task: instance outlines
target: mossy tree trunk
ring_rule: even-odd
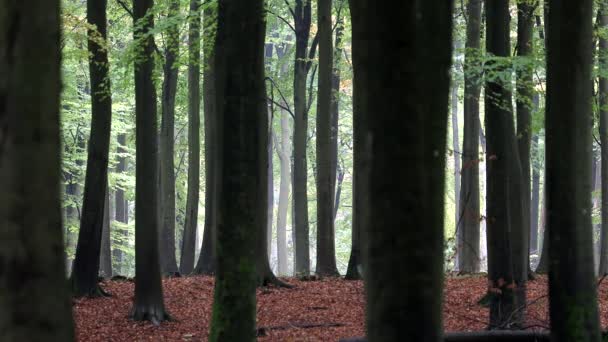
[[[370,341],[442,341],[443,330],[441,320],[442,301],[445,156],[452,43],[452,1],[407,0],[388,6],[378,1],[350,0],[353,25],[353,47],[355,120],[363,115],[368,123],[362,128],[368,137],[366,144],[371,159],[369,177],[369,216],[363,228],[365,251],[364,273],[367,297],[367,334]],[[394,272],[394,264],[400,264],[400,272]]]
[[[61,89],[60,46],[60,0],[37,0],[15,1],[0,0],[0,95],[0,188],[2,192],[0,199],[0,304],[0,341],[74,341],[74,334],[69,289],[66,283],[65,275],[60,194],[60,93]]]
[[[545,120],[546,133],[547,197],[547,223],[549,227],[549,291],[552,341],[600,341],[600,335],[595,274],[594,270],[591,215],[591,171],[591,129],[589,114],[591,110],[591,96],[592,34],[592,0],[571,1],[549,0],[550,7],[548,27],[547,82],[547,112]]]
[[[217,33],[215,51],[217,113],[223,117],[222,155],[221,199],[219,209],[219,223],[217,233],[217,268],[210,336],[210,341],[255,341],[256,301],[255,297],[256,277],[256,253],[261,253],[256,247],[257,238],[266,241],[265,235],[258,237],[261,214],[265,216],[267,203],[260,203],[260,197],[266,197],[266,184],[260,180],[267,179],[266,169],[260,165],[267,155],[265,139],[260,132],[267,132],[267,112],[265,106],[264,71],[264,43],[265,29],[263,0],[256,0],[244,2],[237,0],[219,0]]]

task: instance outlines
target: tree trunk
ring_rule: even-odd
[[[279,276],[284,276],[288,274],[287,242],[287,234],[286,229],[288,212],[291,177],[290,162],[291,158],[290,137],[289,115],[285,110],[281,110],[281,145],[276,147],[280,162],[280,179],[279,198],[277,214],[277,264],[278,262],[277,272]]]
[[[368,125],[361,127],[370,138],[366,143],[372,159],[369,176],[369,218],[362,231],[365,235],[365,275],[367,299],[367,334],[370,341],[441,341],[443,333],[441,322],[441,302],[443,270],[443,240],[446,131],[449,109],[448,105],[452,43],[452,1],[401,1],[390,6],[378,1],[350,0],[353,26],[354,103],[355,119],[365,116]],[[400,272],[395,272],[395,264],[400,265]]]
[[[78,183],[78,179],[71,175],[65,187],[65,191],[68,199],[68,204],[65,208],[65,223],[64,221],[65,232],[66,268],[68,276],[70,275],[73,263],[73,256],[72,254],[76,247],[77,241],[77,233],[75,232],[78,228],[79,224],[79,209],[75,203],[81,195],[81,187]]]
[[[194,267],[194,263],[198,214],[200,177],[200,59],[201,0],[190,0],[189,27],[189,53],[188,76],[188,188],[186,206],[185,221],[180,261],[180,272],[185,275],[191,273]]]
[[[134,303],[130,315],[135,320],[148,320],[156,324],[170,318],[164,307],[159,254],[158,230],[159,226],[158,203],[158,193],[157,189],[158,173],[156,95],[153,79],[154,62],[153,57],[153,37],[150,33],[154,26],[153,15],[146,15],[153,7],[153,0],[134,0],[133,10],[134,16],[134,39],[139,45],[143,55],[135,61],[136,152],[135,227],[135,290]]]
[[[274,208],[274,188],[273,143],[271,137],[273,134],[273,130],[272,119],[274,115],[271,110],[267,110],[269,119],[268,124],[268,130],[269,128],[267,143],[267,155],[268,164],[266,173],[267,177],[267,206],[266,210],[267,214],[266,227],[266,247],[267,257],[270,261],[272,254],[272,235]]]
[[[0,188],[2,192],[0,211],[0,223],[2,237],[0,241],[0,257],[2,264],[0,275],[0,341],[74,341],[74,331],[68,289],[65,278],[60,192],[60,119],[59,115],[61,83],[60,18],[60,1],[54,0],[36,1],[2,1],[0,3],[0,76],[0,135]]]
[[[331,84],[331,105],[330,110],[331,114],[331,127],[330,140],[332,185],[331,185],[333,200],[333,215],[334,227],[340,201],[341,183],[340,175],[343,175],[343,170],[339,170],[338,161],[339,118],[340,90],[340,78],[341,80],[340,65],[343,51],[342,46],[342,42],[344,26],[343,17],[339,15],[336,20],[335,35],[335,40],[333,52],[333,62]],[[340,6],[344,6],[341,2]]]
[[[160,195],[159,200],[161,220],[160,233],[160,256],[162,273],[170,276],[179,274],[176,258],[175,243],[175,182],[174,157],[175,103],[178,73],[177,58],[179,51],[179,28],[176,22],[167,28],[166,36],[167,40],[165,54],[165,62],[163,68],[164,80],[163,78],[161,107],[162,107],[159,160],[160,164]],[[170,0],[168,18],[173,19],[179,15],[179,0]]]
[[[540,152],[538,146],[539,142],[539,138],[537,134],[532,135],[532,155],[531,159],[532,175],[532,187],[530,233],[530,254],[539,254],[538,245],[539,212],[540,196],[540,167],[538,159],[538,156]],[[538,109],[538,95],[534,95],[535,108]]]
[[[261,180],[268,178],[263,163],[267,155],[264,134],[267,134],[267,114],[264,100],[264,44],[265,24],[263,18],[263,0],[256,0],[244,2],[233,0],[219,0],[216,48],[216,99],[218,106],[218,113],[224,120],[222,139],[223,145],[221,195],[217,241],[217,271],[209,341],[255,341],[256,306],[255,291],[256,279],[256,242],[259,238],[261,218],[265,216],[267,203],[260,203],[260,197],[266,197],[266,184]],[[261,240],[265,241],[266,237],[261,235]]]
[[[309,238],[307,179],[307,156],[306,152],[308,120],[306,93],[306,84],[309,67],[308,68],[307,53],[311,23],[311,0],[295,0],[294,18],[296,39],[294,69],[294,116],[295,114],[293,141],[294,146],[293,151],[294,164],[293,173],[294,180],[293,191],[295,229],[295,275],[300,276],[307,276],[310,272]]]
[[[532,56],[533,50],[532,42],[534,23],[534,15],[535,5],[529,2],[519,2],[517,5],[518,9],[517,32],[517,56],[521,59],[520,66],[516,71],[516,95],[517,135],[518,151],[521,167],[523,196],[521,197],[522,215],[523,222],[522,227],[525,235],[524,240],[524,248],[526,272],[531,275],[529,252],[530,241],[531,195],[530,154],[531,146],[532,121],[531,112],[533,101],[534,86],[533,79],[533,63],[529,60]]]
[[[91,133],[88,148],[87,168],[85,180],[83,204],[77,248],[71,276],[71,284],[73,295],[77,297],[87,296],[94,297],[100,296],[105,294],[99,287],[97,282],[100,262],[100,254],[107,187],[107,177],[111,126],[112,106],[109,72],[108,51],[106,44],[107,32],[106,11],[107,1],[87,1],[87,22],[91,25],[88,31],[89,69],[91,84],[92,117],[91,122]]]
[[[590,193],[591,131],[589,116],[591,109],[591,73],[592,57],[590,47],[592,43],[592,0],[571,1],[549,0],[550,6],[548,29],[546,142],[547,164],[547,223],[549,227],[549,254],[550,258],[549,281],[551,331],[552,341],[601,341],[597,301],[596,282],[594,275]]]
[[[333,210],[335,171],[332,175],[331,116],[333,51],[332,34],[332,0],[318,0],[317,15],[318,13],[319,63],[316,129],[317,199],[317,249],[316,272],[319,276],[338,276],[335,254],[335,242]]]
[[[129,215],[128,210],[128,202],[125,198],[125,185],[119,182],[115,194],[115,220],[123,226],[114,228],[115,236],[119,237],[115,243],[115,247],[113,250],[113,258],[116,263],[114,267],[116,274],[125,274],[125,269],[123,268],[125,260],[124,255],[123,248],[127,248],[128,244],[128,229],[124,225],[128,225],[128,219]],[[118,145],[117,152],[119,154],[116,168],[116,172],[123,177],[127,170],[127,160],[124,154],[126,154],[126,136],[124,133],[118,135],[117,140]]]
[[[101,242],[100,260],[100,264],[99,275],[103,278],[111,278],[113,274],[112,271],[112,255],[111,251],[110,228],[111,219],[110,218],[110,201],[109,190],[106,191],[105,200],[104,211],[103,226]]]
[[[526,266],[527,244],[527,233],[523,230],[522,181],[521,168],[518,154],[511,102],[510,82],[495,78],[486,79],[486,102],[487,166],[487,215],[488,267],[490,302],[490,329],[501,329],[517,327],[523,322],[523,311],[517,307],[525,304],[525,284],[528,275]],[[510,57],[509,0],[499,0],[486,3],[487,21],[486,47],[488,54],[499,57]],[[505,64],[498,65],[491,61],[494,72],[507,73]]]
[[[461,273],[474,273],[479,272],[480,252],[480,201],[479,178],[479,135],[481,130],[479,118],[479,103],[481,84],[480,68],[481,70],[480,48],[482,0],[469,0],[467,7],[467,36],[465,46],[465,72],[464,117],[462,161],[460,200],[460,212],[457,218],[458,227],[457,235],[458,269]]]
[[[216,254],[215,245],[218,220],[218,211],[220,198],[219,189],[221,178],[221,162],[220,158],[222,149],[221,142],[221,117],[217,111],[216,105],[215,74],[215,60],[214,43],[216,31],[217,9],[213,6],[203,6],[203,64],[204,68],[203,73],[204,135],[205,161],[205,216],[202,246],[198,261],[193,273],[198,274],[215,274]]]
[[[454,199],[455,209],[454,213],[455,215],[455,222],[457,225],[460,217],[460,203],[461,181],[460,177],[461,173],[461,164],[460,155],[461,151],[459,138],[458,115],[458,92],[459,86],[454,73],[451,82],[451,114],[452,136],[452,154],[454,162]]]
[[[604,35],[600,35],[599,40],[599,66],[600,70],[599,87],[599,98],[600,102],[599,115],[599,131],[601,147],[601,183],[601,216],[599,274],[601,276],[608,274],[608,79],[605,73],[608,69],[607,59],[608,49],[608,40]],[[600,1],[600,19],[599,23],[600,29],[604,29],[608,28],[608,2],[605,0]]]

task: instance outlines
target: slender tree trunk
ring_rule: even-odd
[[[111,125],[112,107],[108,58],[108,47],[106,46],[107,30],[106,13],[107,1],[99,1],[87,1],[87,22],[91,25],[88,31],[89,69],[91,81],[91,95],[92,109],[91,134],[88,146],[87,170],[85,180],[83,204],[77,248],[71,278],[71,284],[73,295],[77,297],[87,296],[94,297],[106,294],[99,287],[97,281],[98,276],[106,194]]]
[[[161,102],[162,112],[160,142],[160,195],[159,199],[161,219],[160,236],[160,248],[161,270],[164,275],[178,275],[179,271],[177,267],[175,245],[175,182],[174,159],[175,103],[178,73],[177,58],[179,51],[179,27],[174,23],[168,27],[166,32],[167,40],[165,54],[165,63],[163,67],[164,78],[162,88]],[[169,5],[169,11],[168,18],[175,18],[179,13],[179,0],[170,0]]]
[[[332,0],[318,0],[317,4],[319,45],[319,69],[318,82],[316,138],[317,190],[317,252],[316,273],[321,276],[338,276],[335,254],[335,242],[333,210],[335,171],[332,175],[331,116],[332,88],[333,44],[332,39]]]
[[[110,229],[110,201],[109,190],[106,191],[105,200],[103,226],[101,242],[100,260],[100,264],[99,275],[104,278],[111,278],[113,273],[112,272],[112,255],[111,250]]]
[[[154,27],[153,17],[149,12],[153,6],[153,0],[134,0],[133,12],[134,16],[134,40],[140,45],[141,57],[135,60],[135,100],[136,122],[136,151],[135,226],[135,293],[133,306],[130,315],[134,320],[149,320],[156,325],[169,318],[164,306],[159,255],[158,230],[159,226],[158,203],[158,194],[157,187],[158,177],[157,132],[156,95],[153,79],[154,62],[153,57],[153,36],[149,33]]]
[[[599,65],[600,69],[599,88],[599,98],[600,102],[599,119],[599,131],[601,147],[601,183],[601,216],[599,274],[601,276],[608,274],[608,79],[605,74],[608,69],[608,40],[604,35],[600,35],[599,40]],[[605,0],[600,1],[600,19],[599,23],[600,29],[604,29],[608,28],[608,2]]]
[[[75,203],[81,195],[81,188],[74,176],[70,176],[70,179],[66,185],[65,190],[69,203],[65,208],[65,220],[64,224],[65,228],[65,250],[70,252],[66,254],[66,266],[67,274],[70,275],[73,263],[73,256],[72,254],[76,247],[77,241],[77,234],[75,231],[79,225],[79,217],[78,208]]]
[[[220,158],[222,149],[221,142],[221,135],[222,121],[216,107],[215,72],[215,53],[214,49],[215,29],[217,18],[217,9],[213,6],[204,6],[203,13],[203,55],[203,86],[205,157],[205,216],[202,246],[198,261],[193,273],[198,274],[215,274],[216,254],[215,245],[218,220],[218,212],[220,197],[219,188],[221,180],[221,162]]]
[[[480,254],[480,201],[479,178],[479,135],[481,130],[479,115],[479,103],[481,84],[480,66],[481,22],[482,0],[469,0],[467,7],[467,36],[465,46],[465,58],[464,75],[465,79],[463,143],[460,200],[460,212],[457,218],[459,224],[457,234],[458,270],[462,273],[475,273],[479,271]]]
[[[366,142],[371,158],[369,185],[369,221],[364,225],[365,243],[365,274],[367,301],[367,333],[370,341],[442,341],[441,310],[443,267],[443,239],[446,130],[449,110],[448,106],[452,44],[452,1],[423,1],[405,0],[389,6],[377,1],[350,0],[353,25],[354,104],[355,120],[365,115],[368,125],[361,127],[371,138]],[[394,272],[395,264],[399,264],[400,272]]]
[[[307,276],[310,272],[309,238],[307,179],[307,156],[306,152],[308,120],[306,93],[306,83],[309,68],[307,58],[307,52],[311,23],[311,0],[295,0],[294,19],[296,34],[294,72],[294,119],[293,154],[294,162],[293,175],[294,179],[293,190],[295,228],[295,275],[300,276]]]
[[[458,91],[459,87],[455,75],[453,75],[451,83],[451,113],[452,135],[452,148],[453,152],[452,154],[454,161],[454,196],[455,212],[454,210],[455,218],[455,223],[458,224],[460,213],[460,203],[461,181],[460,177],[461,173],[461,160],[460,155],[461,151],[459,138],[458,115]]]
[[[201,0],[190,0],[189,27],[189,53],[188,78],[188,187],[184,230],[180,261],[180,272],[183,274],[189,274],[193,271],[194,263],[198,213],[200,178],[200,64],[201,60],[200,55],[201,5]]]
[[[277,214],[277,249],[278,275],[283,276],[287,275],[288,271],[287,246],[287,234],[286,229],[288,212],[291,177],[290,166],[291,155],[290,140],[289,114],[285,111],[281,111],[281,148],[277,147],[277,151],[279,155],[281,171],[278,209]]]
[[[0,341],[74,341],[74,334],[69,293],[65,278],[60,192],[60,119],[59,115],[61,86],[60,47],[61,25],[59,0],[32,1],[0,1],[0,28],[0,112],[0,188],[2,192],[0,211],[0,224],[2,237],[0,241],[1,268],[0,275]]]
[[[268,204],[266,209],[267,213],[266,232],[266,239],[267,257],[270,261],[272,254],[272,235],[274,208],[274,186],[273,145],[273,141],[271,138],[273,135],[272,120],[273,114],[271,110],[268,110],[269,121],[268,126],[269,131],[268,134],[267,153],[268,157],[267,178],[267,195],[268,199],[267,202]]]
[[[331,184],[333,199],[333,215],[334,227],[340,200],[341,185],[342,181],[340,177],[343,176],[343,169],[339,170],[338,155],[339,124],[340,92],[340,78],[341,80],[340,65],[343,51],[342,46],[342,41],[344,26],[343,17],[338,14],[335,30],[335,37],[333,53],[333,62],[331,84],[331,104],[330,108],[331,116],[331,127],[330,138],[332,186]],[[339,6],[344,6],[341,2]]]
[[[113,254],[116,264],[114,267],[116,274],[123,274],[125,271],[123,267],[125,259],[122,249],[127,247],[128,231],[125,227],[119,227],[117,230],[115,227],[115,236],[120,237],[115,243],[115,247],[113,250]],[[125,197],[124,184],[119,183],[115,195],[115,219],[119,224],[124,225],[128,224],[128,202]],[[124,133],[118,135],[117,140],[118,146],[117,151],[119,155],[118,158],[118,163],[116,167],[116,173],[123,175],[127,170],[127,160],[124,154],[126,154],[126,136]]]
[[[524,238],[524,247],[526,272],[531,276],[532,272],[530,268],[529,256],[530,242],[531,194],[530,155],[531,146],[532,124],[531,110],[533,103],[533,66],[532,61],[528,60],[532,57],[533,49],[532,42],[534,23],[534,14],[535,6],[530,2],[523,2],[517,4],[518,11],[517,30],[517,55],[522,61],[519,68],[516,71],[516,80],[517,86],[516,90],[517,140],[521,167],[523,196],[521,198]]]
[[[532,176],[532,189],[531,206],[530,237],[530,254],[538,254],[538,230],[540,195],[540,166],[538,161],[540,152],[539,146],[539,138],[537,133],[532,136],[532,142],[531,146],[532,152],[531,160]],[[539,104],[539,98],[538,94],[534,94],[533,101],[535,110],[538,110]]]
[[[549,277],[549,291],[552,341],[601,341],[597,302],[596,281],[594,276],[590,194],[591,136],[591,126],[588,121],[591,110],[591,73],[592,57],[590,47],[592,43],[592,0],[583,0],[575,2],[559,0],[549,0],[550,6],[548,32],[546,141],[547,151],[547,221],[549,228],[549,254],[550,258]]]
[[[256,242],[267,203],[260,203],[260,198],[266,197],[266,184],[261,180],[268,178],[261,161],[266,160],[267,152],[263,134],[267,134],[267,114],[265,106],[263,51],[264,45],[265,24],[263,18],[263,0],[256,0],[244,2],[235,0],[219,0],[216,48],[216,83],[218,112],[224,119],[222,163],[221,201],[217,243],[217,272],[209,341],[255,341],[256,291]],[[262,235],[261,240],[265,241],[266,237]]]

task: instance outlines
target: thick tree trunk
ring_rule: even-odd
[[[294,19],[296,33],[294,72],[294,116],[295,114],[293,141],[294,146],[293,151],[294,164],[293,171],[294,182],[293,191],[295,229],[295,240],[294,244],[295,254],[295,275],[300,276],[307,276],[310,272],[309,238],[307,179],[307,156],[306,152],[308,120],[306,93],[306,84],[308,72],[307,52],[311,23],[311,0],[295,0]]]
[[[457,235],[458,269],[461,273],[474,273],[479,272],[480,252],[480,201],[479,178],[479,135],[481,130],[479,118],[479,103],[481,84],[480,85],[481,76],[479,72],[481,61],[480,56],[481,52],[480,47],[482,0],[469,0],[467,7],[467,36],[465,46],[465,72],[464,117],[462,161],[460,201],[460,212],[457,218],[458,227]]]
[[[548,32],[546,142],[547,150],[547,223],[549,227],[549,254],[550,258],[549,277],[550,312],[552,341],[600,341],[600,334],[597,301],[596,283],[594,275],[590,195],[591,133],[589,118],[592,91],[590,82],[592,58],[590,49],[592,38],[592,0],[583,0],[576,2],[557,0],[549,0],[550,6]]]
[[[161,272],[166,275],[179,275],[176,259],[175,242],[175,182],[174,157],[175,103],[178,73],[177,58],[179,51],[179,28],[175,22],[167,28],[166,36],[167,40],[165,54],[165,62],[163,67],[164,79],[163,79],[161,104],[162,110],[161,118],[160,151],[159,157],[160,167],[160,195],[159,200],[161,220],[160,233],[160,248]],[[170,0],[168,18],[174,18],[179,15],[179,0]]]
[[[153,57],[153,36],[148,33],[154,28],[153,15],[146,15],[153,7],[153,0],[134,0],[133,8],[135,29],[134,34],[134,39],[141,47],[142,57],[135,60],[135,100],[136,122],[136,178],[135,201],[136,210],[135,215],[135,290],[134,303],[130,315],[135,320],[149,320],[156,325],[169,318],[164,306],[159,255],[158,231],[159,227],[158,202],[158,193],[157,189],[158,175],[157,134],[156,95],[153,79],[154,62]]]
[[[124,274],[125,270],[123,269],[124,259],[124,254],[122,249],[127,247],[128,231],[125,227],[114,228],[116,239],[113,251],[113,257],[115,262],[114,269],[117,274]],[[128,202],[125,197],[124,185],[119,182],[115,194],[115,219],[119,224],[124,225],[128,224],[128,219],[129,215],[128,210]],[[127,159],[125,155],[127,153],[126,149],[126,134],[122,133],[117,136],[117,141],[118,145],[117,149],[118,157],[118,162],[116,168],[116,172],[122,176],[127,170]]]
[[[99,275],[104,278],[111,278],[113,274],[112,269],[112,255],[111,251],[110,226],[111,222],[110,215],[110,200],[109,191],[107,190],[105,197],[104,209],[103,226],[101,242],[100,260],[100,264]]]
[[[216,48],[216,97],[219,113],[224,120],[221,193],[217,242],[217,271],[209,341],[255,341],[256,300],[255,296],[256,274],[256,242],[259,238],[261,217],[265,217],[267,203],[260,203],[260,198],[266,197],[266,183],[260,180],[268,178],[263,163],[267,155],[265,140],[262,134],[267,134],[267,114],[265,106],[263,53],[265,28],[263,17],[263,0],[256,0],[244,2],[233,0],[219,0]],[[261,240],[265,241],[266,237],[261,235]]]
[[[528,237],[523,227],[522,184],[521,168],[518,154],[511,102],[510,83],[496,79],[486,79],[486,102],[487,166],[487,213],[488,267],[490,302],[490,329],[502,329],[516,327],[522,323],[523,313],[518,307],[525,304],[525,284],[527,277],[526,256],[528,252],[527,243]],[[509,0],[498,0],[486,3],[487,21],[486,49],[489,54],[498,57],[510,57],[510,33]],[[493,65],[495,72],[506,72],[506,65]]]
[[[218,220],[218,212],[220,197],[219,188],[221,180],[221,162],[220,158],[222,150],[221,141],[222,118],[218,113],[216,108],[215,71],[215,49],[214,45],[217,16],[217,9],[213,6],[204,6],[203,13],[203,67],[203,86],[205,157],[205,216],[202,246],[198,261],[193,273],[198,274],[215,274],[216,262],[216,236]]]
[[[365,242],[365,275],[367,299],[367,334],[370,341],[441,341],[443,333],[441,322],[441,300],[443,269],[443,247],[445,156],[451,57],[452,11],[453,1],[401,1],[389,7],[378,1],[350,0],[353,25],[353,48],[355,121],[363,115],[369,124],[361,127],[370,138],[367,143],[371,158],[369,185],[369,217],[364,226]],[[394,272],[395,264],[399,264],[400,272]]]
[[[111,125],[112,107],[108,58],[108,49],[105,42],[107,35],[106,11],[107,1],[87,1],[87,22],[91,25],[88,31],[89,69],[91,81],[91,96],[92,108],[91,131],[88,147],[87,169],[85,180],[83,204],[77,248],[71,278],[71,284],[73,295],[77,297],[88,296],[95,297],[104,295],[97,282],[100,260],[100,254],[107,187],[107,178]]]
[[[604,35],[600,35],[599,40],[599,65],[600,69],[599,90],[600,107],[599,112],[599,129],[601,148],[601,168],[601,222],[600,245],[599,270],[599,275],[602,276],[608,274],[608,78],[605,73],[608,69],[608,40]],[[608,2],[605,0],[600,1],[600,19],[599,24],[601,29],[608,29]]]
[[[2,264],[0,275],[0,341],[74,341],[74,334],[69,293],[65,278],[60,192],[60,119],[59,115],[61,83],[60,50],[60,0],[1,1],[0,5],[0,76],[0,133],[0,187],[2,191],[0,210],[0,223],[2,237],[0,241],[0,257]]]
[[[332,0],[319,0],[317,4],[319,48],[319,65],[316,128],[317,201],[317,249],[316,272],[319,276],[338,276],[335,254],[335,242],[333,210],[335,171],[332,175],[331,116],[332,88],[333,44],[332,39]]]
[[[189,36],[188,93],[188,184],[183,242],[181,250],[180,265],[180,272],[185,275],[189,274],[193,271],[194,265],[196,238],[198,215],[200,176],[200,61],[200,41],[201,19],[201,0],[190,0],[189,27]]]

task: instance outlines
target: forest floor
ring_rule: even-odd
[[[166,308],[175,320],[156,326],[149,323],[134,322],[127,317],[132,304],[134,285],[131,281],[106,281],[101,286],[113,296],[104,298],[74,300],[74,312],[78,341],[207,341],[213,295],[213,277],[166,278],[163,282]],[[257,290],[257,324],[260,341],[336,341],[342,338],[364,336],[364,295],[362,282],[337,279],[329,279],[318,281],[300,281],[286,277],[287,282],[295,286],[292,290],[272,287]],[[488,310],[476,303],[486,293],[487,281],[484,276],[466,277],[448,277],[445,282],[444,301],[444,327],[446,331],[471,331],[484,330],[487,324]],[[528,283],[527,329],[544,330],[549,326],[548,315],[547,277],[539,276],[536,280]],[[599,293],[602,328],[608,325],[608,280],[600,282]]]

